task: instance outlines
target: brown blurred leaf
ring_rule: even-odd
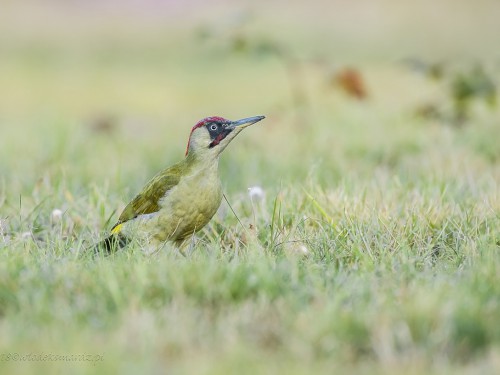
[[[110,115],[101,115],[97,116],[89,122],[89,127],[94,133],[110,134],[114,133],[118,127],[118,123],[115,117]]]
[[[415,110],[415,115],[421,118],[428,119],[437,119],[441,118],[441,114],[437,105],[432,103],[427,103],[417,107]]]
[[[348,96],[361,100],[366,99],[368,95],[367,92],[365,82],[359,70],[351,67],[347,67],[333,75],[331,81],[331,85],[340,87]]]

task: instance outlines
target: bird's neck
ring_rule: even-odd
[[[186,163],[187,169],[194,171],[205,170],[209,170],[218,171],[219,157],[218,153],[217,155],[210,153],[203,153],[189,152],[183,161]]]

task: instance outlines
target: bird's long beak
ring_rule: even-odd
[[[253,116],[255,117],[251,117],[242,119],[236,121],[232,121],[227,128],[233,129],[234,128],[239,127],[237,128],[242,129],[255,123],[260,121],[266,117],[264,116]]]

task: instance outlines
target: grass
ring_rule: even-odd
[[[196,31],[208,21],[173,22],[165,29],[178,31],[174,36],[142,14],[135,33],[130,31],[128,19],[87,25],[77,15],[71,28],[59,13],[49,13],[58,27],[46,29],[33,41],[16,22],[2,15],[3,40],[16,39],[18,43],[4,44],[0,70],[6,78],[0,90],[0,128],[0,372],[25,374],[45,372],[98,373],[285,373],[340,372],[398,374],[498,373],[500,369],[500,167],[498,110],[474,102],[469,119],[459,128],[445,118],[422,118],[413,114],[424,100],[445,108],[449,103],[445,88],[375,54],[367,58],[357,30],[330,25],[320,17],[302,33],[292,26],[294,7],[279,22],[290,27],[290,45],[303,56],[299,81],[291,81],[280,59],[248,51],[230,52],[223,38],[201,42]],[[83,250],[104,236],[126,203],[157,170],[181,158],[190,126],[201,117],[215,114],[236,118],[265,113],[266,121],[244,131],[224,153],[220,166],[225,193],[237,218],[226,202],[184,257],[172,247],[154,255],[144,255],[136,245],[110,257],[92,258]],[[365,78],[370,98],[358,103],[329,84],[330,68],[343,59],[353,61]],[[301,41],[326,30],[342,30],[353,46],[300,45]],[[468,35],[487,62],[496,61],[479,28]],[[261,36],[267,13],[240,31]],[[298,84],[306,102],[294,103],[289,84]],[[246,188],[258,185],[265,195],[251,199]],[[451,56],[467,42],[461,39],[444,51]],[[313,62],[314,51],[323,53],[329,64]],[[378,36],[365,30],[371,50]],[[278,35],[286,42],[287,28],[280,28]],[[404,31],[416,39],[417,28]],[[10,3],[12,15],[21,6]],[[457,65],[471,63],[464,58]]]

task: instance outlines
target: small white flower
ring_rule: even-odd
[[[300,245],[297,250],[299,251],[297,252],[303,255],[308,255],[309,253],[309,252],[308,248],[304,245]]]
[[[21,234],[21,238],[23,239],[26,239],[31,238],[32,235],[31,232],[27,231],[28,232],[24,232]]]
[[[63,213],[63,211],[57,208],[53,210],[51,214],[51,217],[54,222],[57,222],[61,220]]]
[[[259,186],[248,187],[248,192],[251,199],[254,200],[258,201],[263,199],[265,194],[263,189]]]
[[[304,244],[296,243],[291,243],[286,249],[288,253],[288,254],[296,256],[308,256],[309,254],[309,250]]]

